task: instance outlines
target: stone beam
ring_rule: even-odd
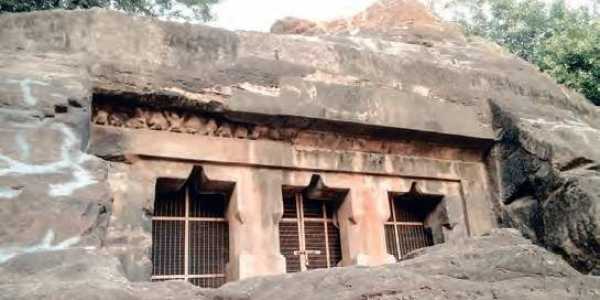
[[[228,139],[194,135],[176,135],[177,143],[158,143],[154,142],[174,139],[174,134],[167,132],[147,130],[143,131],[123,128],[93,126],[89,150],[93,154],[105,157],[120,157],[143,156],[162,159],[249,165],[293,169],[315,170],[396,176],[424,177],[458,181],[462,178],[461,170],[470,168],[461,168],[461,165],[471,165],[475,168],[481,167],[483,163],[455,160],[448,160],[391,154],[371,153],[355,151],[335,151],[302,147],[273,141],[261,140]]]

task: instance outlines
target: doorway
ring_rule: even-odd
[[[279,231],[281,252],[286,260],[286,269],[287,273],[300,272],[315,269],[335,267],[342,258],[340,236],[339,230],[336,219],[337,201],[322,199],[312,199],[297,191],[284,192],[283,200],[284,212],[283,217],[279,225]]]

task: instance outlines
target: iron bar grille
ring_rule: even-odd
[[[286,271],[290,273],[314,269],[335,267],[341,259],[341,246],[339,230],[334,223],[333,217],[335,209],[335,203],[331,201],[304,199],[300,193],[284,195],[284,215],[279,227],[281,253],[286,258]]]
[[[432,208],[426,201],[421,202],[420,199],[405,197],[398,197],[396,198],[390,197],[390,207],[391,211],[390,218],[385,224],[385,232],[387,251],[393,255],[399,260],[411,251],[433,245],[433,238],[430,229],[426,228],[424,223],[425,219]]]
[[[228,225],[224,215],[227,204],[225,195],[216,193],[197,193],[186,187],[176,192],[157,192],[153,222],[153,245],[152,249],[153,269],[152,281],[175,280],[185,280],[200,287],[213,288],[219,287],[225,283],[225,267],[228,261],[228,245],[229,241],[228,232]]]

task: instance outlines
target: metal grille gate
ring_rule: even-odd
[[[333,201],[304,199],[300,193],[284,195],[284,214],[279,226],[281,252],[286,259],[287,272],[290,273],[314,269],[335,267],[341,259],[341,247],[339,230],[335,224],[333,215],[335,210]]]
[[[152,281],[177,280],[184,280],[201,287],[218,287],[225,283],[225,269],[228,259],[228,225],[224,216],[227,203],[225,195],[217,193],[204,193],[194,192],[186,186],[179,191],[157,193],[154,215],[152,219],[153,228],[152,232],[153,236],[152,258],[153,262]]]
[[[385,230],[387,251],[392,254],[399,260],[408,253],[417,249],[434,245],[433,238],[430,230],[425,227],[424,221],[429,211],[423,204],[418,197],[404,196],[406,197],[390,197],[390,205],[391,213],[390,218],[385,224]]]

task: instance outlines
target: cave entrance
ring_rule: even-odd
[[[390,217],[385,224],[386,246],[389,253],[395,256],[396,260],[401,260],[405,255],[414,250],[431,246],[435,244],[432,232],[432,228],[428,225],[428,219],[434,215],[440,204],[443,197],[438,195],[428,195],[419,193],[414,186],[409,193],[393,194],[389,196]]]
[[[182,187],[177,182],[166,180],[158,180],[157,185],[154,214],[152,218],[152,233],[153,243],[152,250],[153,270],[152,281],[175,280],[185,280],[199,287],[218,287],[226,283],[225,272],[229,254],[229,243],[228,224],[225,214],[228,197],[224,192],[204,191],[189,183],[184,183]]]
[[[283,198],[284,213],[279,225],[279,231],[281,252],[286,260],[286,272],[291,273],[315,269],[335,267],[342,258],[340,236],[339,230],[336,219],[336,214],[338,203],[334,197],[311,197],[307,192],[291,191],[284,191]]]

